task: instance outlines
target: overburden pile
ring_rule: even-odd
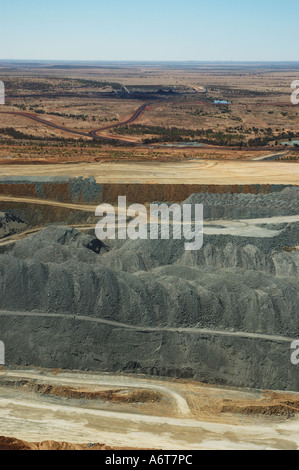
[[[299,303],[299,252],[295,248],[299,243],[299,222],[293,221],[277,222],[276,217],[294,215],[299,193],[297,189],[288,189],[274,195],[264,196],[245,195],[225,196],[201,194],[192,195],[187,202],[198,203],[203,202],[210,212],[210,218],[229,218],[237,212],[240,219],[266,217],[274,218],[268,225],[270,236],[211,235],[205,234],[203,248],[198,251],[184,251],[184,240],[128,240],[102,243],[93,236],[68,227],[51,226],[29,237],[19,241],[0,256],[0,339],[5,343],[7,365],[13,364],[119,372],[136,372],[154,375],[191,378],[205,382],[251,387],[299,390],[299,371],[291,362],[291,341],[299,337],[298,307]]]

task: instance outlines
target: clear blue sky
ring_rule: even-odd
[[[184,0],[89,0],[0,0],[0,59],[87,60],[239,60],[280,61],[299,60],[299,30],[298,26],[299,8],[299,0]]]

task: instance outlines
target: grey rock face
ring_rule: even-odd
[[[26,229],[26,224],[24,220],[12,213],[7,211],[3,212],[0,212],[0,239],[18,232],[22,231]]]
[[[130,240],[111,243],[110,251],[94,237],[66,227],[50,227],[16,243],[14,247],[0,256],[0,324],[1,340],[6,343],[7,363],[16,364],[109,371],[122,371],[193,378],[208,382],[251,387],[299,390],[299,369],[290,362],[290,341],[299,337],[299,251],[286,251],[283,247],[299,245],[299,222],[277,224],[274,220],[273,236],[268,238],[227,235],[205,235],[202,250],[188,252],[184,250],[184,240]],[[246,195],[240,195],[233,205],[246,214],[252,210]],[[251,201],[267,206],[266,196],[250,196]],[[295,188],[291,194],[297,205],[299,193]],[[192,195],[192,202],[199,201],[202,195]],[[288,213],[285,205],[286,216],[293,215],[294,206]],[[215,195],[209,195],[216,208]]]

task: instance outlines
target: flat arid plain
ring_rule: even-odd
[[[124,449],[299,449],[299,368],[294,343],[299,337],[298,317],[299,227],[299,106],[291,104],[291,83],[298,78],[299,63],[86,63],[1,61],[0,78],[5,86],[5,105],[0,105],[0,339],[4,355],[0,372],[0,449],[82,449],[101,450]],[[96,239],[96,207],[104,202],[118,209],[118,196],[126,196],[128,204],[144,204],[148,211],[151,203],[203,205],[203,244],[200,250],[186,251],[183,239]],[[125,224],[133,222],[129,214]]]

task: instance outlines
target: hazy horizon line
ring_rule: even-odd
[[[37,64],[45,64],[49,63],[53,64],[299,64],[299,60],[215,60],[179,60],[181,59],[171,60],[151,59],[147,60],[127,59],[129,60],[113,59],[109,60],[95,59],[91,60],[85,59],[0,59],[0,63],[15,63],[26,64],[30,63]]]

